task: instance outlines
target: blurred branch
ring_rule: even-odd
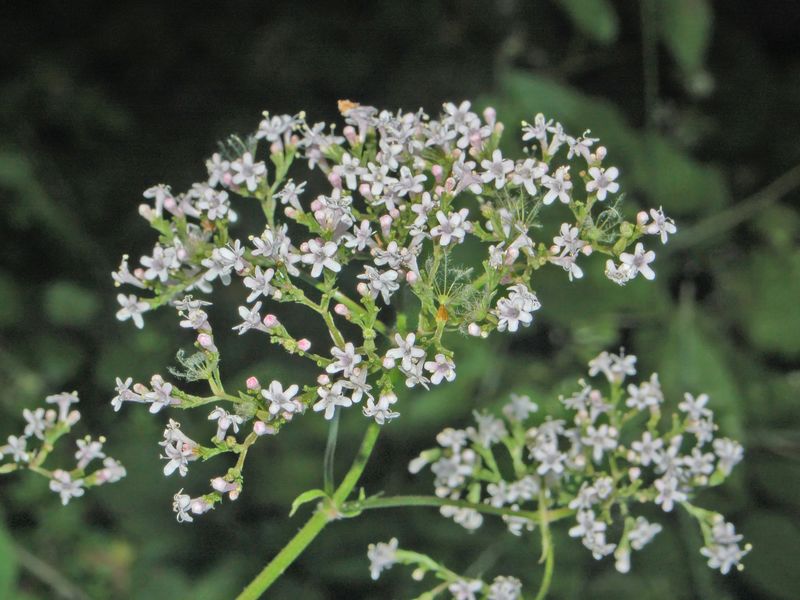
[[[800,187],[800,163],[773,181],[760,191],[746,198],[737,204],[725,210],[706,218],[684,231],[680,236],[676,236],[667,248],[667,252],[673,252],[713,238],[746,221],[760,211],[779,200],[789,193]]]
[[[653,0],[641,0],[641,23],[644,97],[644,121],[646,129],[651,129],[655,124],[655,118],[658,99],[659,76],[658,61],[658,43],[656,27],[656,16],[655,4]]]
[[[51,588],[56,596],[69,600],[92,600],[85,592],[70,581],[56,569],[18,544],[14,543],[14,549],[17,557],[18,563],[34,577]]]

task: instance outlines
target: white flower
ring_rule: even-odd
[[[83,483],[83,479],[79,479],[73,480],[68,472],[60,469],[53,471],[51,480],[49,486],[52,491],[59,494],[63,505],[67,505],[71,498],[75,498],[84,495]]]
[[[256,266],[253,276],[248,276],[244,278],[243,282],[246,287],[252,290],[251,294],[247,297],[246,302],[252,302],[260,296],[268,297],[276,290],[270,283],[274,275],[274,270],[270,268],[263,272],[260,266]]]
[[[409,194],[414,193],[420,193],[424,191],[423,183],[428,178],[423,174],[413,175],[410,169],[403,165],[400,170],[400,176],[397,182],[391,186],[398,197],[404,197]]]
[[[298,409],[298,403],[294,399],[299,390],[298,385],[294,384],[290,385],[285,391],[280,382],[273,380],[267,389],[261,390],[261,395],[270,402],[269,410],[270,414],[275,415],[281,412],[295,413]]]
[[[504,415],[510,420],[517,421],[525,421],[531,413],[538,411],[538,405],[532,401],[528,395],[520,395],[513,393],[510,396],[510,402],[505,405],[502,410]]]
[[[619,185],[615,180],[619,174],[617,167],[611,167],[607,169],[603,169],[598,167],[592,167],[588,170],[592,180],[586,183],[586,189],[588,193],[596,192],[598,201],[604,201],[609,193],[616,193],[619,189]]]
[[[655,277],[655,273],[649,265],[655,258],[655,252],[651,251],[645,252],[644,247],[642,243],[636,243],[634,254],[626,253],[620,254],[620,259],[622,263],[628,267],[631,279],[639,273],[648,280],[653,280]]]
[[[542,175],[542,185],[548,189],[542,201],[546,205],[550,205],[557,199],[565,204],[569,204],[570,200],[570,191],[573,185],[569,178],[569,167],[562,166],[555,170],[554,176]]]
[[[635,550],[640,550],[650,542],[663,529],[661,525],[657,523],[650,523],[643,517],[640,516],[636,518],[634,527],[631,530],[628,537],[631,547]]]
[[[344,377],[349,378],[353,375],[354,368],[362,361],[362,357],[355,352],[355,346],[348,341],[343,349],[335,347],[331,349],[331,353],[335,360],[326,367],[326,372],[332,374],[342,372]]]
[[[715,454],[719,457],[718,467],[724,475],[730,474],[732,468],[742,460],[744,451],[742,446],[738,442],[725,438],[720,438],[713,441],[713,447]]]
[[[231,329],[238,331],[240,336],[251,329],[261,330],[265,327],[261,324],[260,309],[263,303],[259,300],[251,309],[244,306],[238,307],[238,312],[242,322]]]
[[[410,371],[414,363],[425,357],[425,352],[422,348],[415,346],[416,337],[414,333],[409,333],[405,339],[397,332],[395,338],[396,347],[387,351],[386,357],[394,361],[400,360],[403,369]]]
[[[543,162],[539,162],[530,158],[523,161],[517,162],[511,180],[514,185],[524,185],[524,186],[529,195],[534,195],[538,192],[534,181],[541,178],[548,170],[547,164]]]
[[[690,419],[695,421],[711,417],[713,413],[706,406],[709,400],[708,394],[700,394],[696,397],[689,393],[684,393],[684,401],[678,404],[678,409],[683,412],[687,413]]]
[[[320,276],[325,268],[337,274],[341,270],[341,266],[334,258],[337,252],[338,248],[337,244],[329,241],[327,243],[317,239],[312,239],[307,242],[308,246],[308,252],[302,255],[302,263],[312,265],[311,276],[316,278]]]
[[[380,295],[386,304],[390,304],[392,294],[400,288],[397,282],[399,275],[396,271],[392,269],[382,272],[369,265],[365,265],[365,273],[358,275],[358,278],[367,282],[366,284],[372,298],[375,299]]]
[[[398,540],[393,538],[387,543],[369,544],[367,555],[370,562],[370,572],[372,580],[377,580],[383,570],[389,570],[396,562],[396,553],[398,549]]]
[[[517,600],[521,598],[522,584],[517,578],[509,576],[498,576],[493,581],[488,591],[487,600]]]
[[[177,470],[183,478],[188,472],[188,463],[197,460],[199,457],[196,451],[199,445],[183,433],[180,429],[180,424],[175,421],[170,419],[168,424],[163,433],[164,440],[158,443],[164,448],[165,455],[160,457],[168,461],[163,470],[165,476],[168,476]]]
[[[514,170],[514,162],[509,159],[503,159],[501,151],[497,149],[493,151],[491,160],[486,159],[480,162],[484,170],[481,176],[483,183],[487,184],[493,181],[497,190],[503,188],[506,182],[506,175]]]
[[[77,465],[78,469],[84,469],[93,459],[101,459],[106,457],[105,453],[102,452],[103,444],[102,440],[92,440],[88,435],[86,438],[77,440],[76,442],[78,449],[75,455],[76,460],[78,461]]]
[[[459,243],[463,242],[467,232],[471,230],[471,224],[467,219],[469,211],[465,207],[457,212],[450,213],[448,216],[442,211],[437,211],[436,218],[439,224],[431,229],[430,233],[433,238],[439,238],[439,245],[446,246],[452,242]]]
[[[353,228],[353,234],[347,237],[345,241],[345,247],[359,251],[363,251],[365,248],[374,246],[375,243],[371,237],[374,233],[371,227],[370,221],[366,220],[362,220],[361,224]]]
[[[316,412],[324,411],[324,416],[326,420],[330,420],[334,417],[335,411],[337,407],[350,407],[353,401],[342,394],[342,385],[340,381],[329,388],[319,386],[318,393],[320,400],[313,405],[313,410]]]
[[[605,268],[605,274],[608,279],[619,285],[625,285],[632,277],[630,268],[624,263],[618,266],[614,262],[612,259],[608,259]]]
[[[379,425],[383,425],[388,421],[392,420],[400,416],[400,414],[391,410],[391,406],[397,401],[397,396],[391,392],[381,393],[376,402],[372,396],[368,397],[366,404],[363,410],[363,414],[370,418],[374,418]]]
[[[27,438],[32,435],[42,440],[44,439],[44,434],[48,427],[52,426],[51,420],[47,419],[44,408],[38,408],[33,411],[27,409],[23,409],[23,416],[26,421],[26,425],[24,429],[24,434]]]
[[[586,434],[581,440],[584,444],[593,448],[593,460],[598,463],[606,450],[613,450],[617,444],[618,433],[616,428],[603,424],[596,428],[590,425],[587,429]]]
[[[659,438],[653,438],[650,432],[644,432],[640,441],[634,441],[631,445],[637,461],[644,466],[659,462],[661,459],[663,444],[663,440]]]
[[[341,163],[335,166],[333,170],[343,178],[344,178],[349,189],[354,190],[357,188],[357,178],[365,174],[367,170],[360,166],[360,162],[358,158],[352,157],[349,153],[344,153],[341,159]]]
[[[254,163],[253,155],[249,152],[245,152],[242,157],[232,162],[230,166],[234,174],[232,178],[233,183],[237,185],[246,184],[247,189],[251,192],[255,192],[258,187],[260,180],[266,179],[267,169],[265,163],[261,162]]]
[[[684,501],[688,498],[687,494],[679,489],[679,482],[677,478],[666,474],[665,476],[654,481],[654,485],[658,492],[658,494],[655,499],[655,503],[660,505],[665,512],[670,512],[673,508],[676,502],[680,503]]]
[[[444,379],[451,383],[456,377],[454,362],[443,354],[435,354],[434,361],[428,361],[424,363],[424,368],[431,373],[431,381],[434,385],[438,385]]]
[[[144,325],[142,314],[150,309],[150,305],[146,302],[142,301],[134,295],[117,294],[117,300],[121,307],[116,314],[116,318],[121,321],[131,318],[137,328],[142,329]]]
[[[217,430],[214,437],[221,441],[225,439],[228,429],[232,428],[235,434],[239,432],[239,426],[243,423],[243,418],[238,415],[232,414],[220,407],[216,407],[209,415],[208,420],[217,420]]]
[[[284,205],[288,204],[298,210],[303,210],[298,196],[305,191],[306,182],[302,182],[299,184],[295,184],[292,179],[289,179],[280,191],[275,194],[275,197]]]
[[[24,436],[12,436],[7,437],[7,444],[1,447],[0,448],[0,457],[10,454],[15,462],[26,462],[30,459],[28,453],[26,452],[27,440]]]
[[[476,593],[481,591],[483,584],[480,580],[458,580],[448,586],[448,590],[453,596],[453,600],[476,600]]]
[[[646,233],[653,235],[659,235],[661,240],[662,244],[666,244],[668,240],[668,235],[676,233],[677,229],[673,220],[665,215],[661,206],[658,210],[654,209],[650,209],[650,214],[653,220],[645,229]]]
[[[152,391],[144,394],[144,398],[151,403],[149,411],[154,414],[166,407],[175,404],[180,404],[180,400],[171,395],[173,387],[170,383],[164,381],[160,375],[155,375],[151,378],[151,382]]]
[[[144,274],[144,279],[151,280],[158,278],[162,283],[166,281],[169,275],[170,270],[177,267],[180,264],[177,258],[175,249],[171,247],[165,248],[158,244],[154,247],[152,256],[142,256],[140,260],[141,264],[146,267]]]
[[[532,322],[533,318],[532,312],[539,309],[540,305],[535,295],[522,286],[526,292],[521,292],[517,289],[513,288],[508,298],[501,298],[492,312],[497,316],[498,320],[497,330],[501,332],[507,330],[512,333],[517,331],[520,324],[527,327]]]
[[[230,167],[230,162],[223,159],[219,153],[214,153],[206,162],[206,166],[209,176],[208,181],[208,185],[214,187],[224,180],[224,177],[229,173]]]
[[[68,422],[72,420],[70,414],[70,405],[79,403],[79,399],[76,392],[71,393],[61,393],[45,397],[45,402],[49,404],[55,404],[59,407],[58,420],[62,422]]]

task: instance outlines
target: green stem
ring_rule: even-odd
[[[321,532],[330,521],[338,517],[338,509],[334,511],[318,509],[298,532],[247,586],[238,596],[236,600],[254,600],[260,597],[284,572]],[[355,487],[365,467],[377,439],[380,429],[377,424],[371,423],[367,430],[358,453],[344,479],[331,498],[334,509],[346,499]]]
[[[334,466],[335,452],[337,443],[340,414],[340,410],[336,410],[333,418],[330,423],[327,442],[324,456],[323,469],[323,488],[328,496],[334,492],[335,483],[334,474]]]
[[[450,506],[470,509],[487,514],[524,518],[540,524],[543,519],[549,523],[570,517],[575,514],[574,510],[565,508],[549,511],[525,511],[496,507],[487,504],[475,503],[463,500],[457,500],[432,496],[409,496],[372,497],[364,500],[345,503],[342,507],[346,512],[374,509],[419,506],[435,507]]]
[[[551,521],[547,516],[547,502],[543,490],[540,494],[539,502],[542,546],[542,557],[545,561],[545,568],[544,575],[537,594],[534,600],[544,600],[549,590],[552,580],[554,568],[554,552],[551,534],[549,524]]]

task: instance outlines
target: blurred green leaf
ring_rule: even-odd
[[[100,308],[100,302],[95,293],[69,281],[58,281],[48,285],[45,291],[43,301],[45,313],[50,321],[56,325],[80,326],[90,324]]]
[[[14,597],[14,590],[16,586],[17,570],[17,562],[12,540],[6,529],[4,524],[0,521],[0,598],[10,598]]]
[[[609,44],[617,39],[619,27],[618,17],[614,8],[609,0],[555,0],[561,7],[571,20],[578,30],[591,39],[602,44]]]
[[[12,277],[4,272],[0,272],[0,327],[8,326],[13,324],[21,318],[23,312],[22,301],[22,291],[20,287]]]
[[[753,550],[744,560],[745,569],[742,573],[743,578],[762,592],[776,599],[795,600],[800,586],[800,571],[796,567],[797,558],[800,554],[800,531],[795,520],[776,512],[759,511],[744,518],[741,530],[747,541],[753,544]]]
[[[327,493],[321,489],[311,489],[313,490],[308,490],[298,495],[292,503],[289,517],[293,516],[299,508],[305,504],[317,499],[326,497]]]
[[[661,0],[656,3],[658,8],[658,21],[660,36],[673,58],[686,73],[694,73],[703,66],[707,49],[710,42],[713,22],[713,16],[709,2],[705,0]]]
[[[679,216],[707,214],[728,203],[729,194],[722,173],[715,167],[700,163],[673,142],[661,135],[641,132],[631,126],[621,111],[607,100],[589,96],[547,78],[517,71],[510,71],[501,78],[499,92],[493,96],[484,99],[484,103],[493,105],[509,125],[523,120],[532,121],[535,114],[539,112],[558,120],[574,132],[581,132],[591,125],[592,131],[610,151],[608,162],[621,166],[623,185],[628,192],[635,191],[646,196],[650,204],[663,207],[668,214]]]
[[[734,293],[736,310],[732,314],[740,324],[751,343],[760,351],[780,353],[789,356],[800,356],[800,311],[797,306],[800,295],[800,250],[792,253],[761,251],[750,256],[725,277],[728,284],[725,289]]]
[[[695,394],[708,393],[710,397],[710,407],[714,412],[724,435],[736,438],[742,436],[742,403],[735,378],[729,366],[720,341],[703,327],[690,290],[684,289],[677,313],[674,317],[661,347],[661,357],[659,371],[660,379],[669,397],[674,398],[676,403],[681,400],[684,392]],[[644,347],[653,348],[653,343]]]

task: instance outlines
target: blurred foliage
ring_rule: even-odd
[[[491,406],[509,391],[527,391],[549,410],[590,356],[619,345],[640,354],[642,370],[659,369],[668,393],[709,391],[727,434],[740,437],[748,452],[730,486],[710,492],[703,502],[728,513],[755,545],[744,572],[722,578],[704,567],[694,530],[676,517],[625,578],[568,547],[575,543],[559,531],[554,598],[796,598],[800,480],[800,263],[797,171],[775,189],[764,186],[800,162],[800,57],[794,52],[800,9],[780,1],[622,0],[438,0],[430,2],[235,3],[188,6],[159,2],[5,3],[0,10],[0,194],[3,210],[0,263],[0,375],[3,436],[15,432],[22,409],[61,389],[79,389],[87,422],[110,437],[109,450],[128,467],[129,478],[63,508],[41,482],[23,475],[0,480],[6,528],[0,530],[0,598],[230,598],[294,532],[310,507],[287,519],[290,503],[302,490],[319,486],[326,426],[312,415],[258,446],[248,467],[245,495],[190,526],[175,523],[169,504],[181,482],[162,478],[157,444],[165,417],[129,409],[113,414],[108,403],[116,374],[145,379],[174,362],[175,350],[190,343],[171,314],[154,315],[142,333],[116,321],[110,273],[123,251],[135,258],[150,248],[151,236],[136,210],[142,189],[163,180],[181,189],[203,176],[202,160],[225,134],[254,128],[263,109],[288,113],[304,108],[313,119],[333,119],[338,97],[392,107],[436,109],[442,101],[476,97],[494,105],[508,128],[543,111],[577,132],[591,127],[622,171],[630,209],[660,204],[680,225],[675,245],[658,250],[659,277],[654,286],[635,281],[622,291],[602,282],[601,259],[569,290],[554,272],[533,283],[544,305],[536,326],[513,338],[461,342],[457,382],[401,403],[402,418],[386,429],[364,483],[368,491],[427,491],[428,483],[412,481],[404,466],[443,426],[463,423],[473,409]],[[375,514],[331,526],[275,588],[274,597],[331,598],[409,597],[420,590],[400,570],[373,584],[366,575],[366,544],[398,534],[405,547],[422,549],[467,573],[515,573],[532,583],[542,575],[535,550],[503,534],[501,524],[489,523],[472,536],[430,511]],[[238,381],[250,374],[277,379],[297,366],[249,337],[222,341],[225,377]],[[341,421],[340,470],[354,450],[364,420],[354,410]],[[236,319],[230,310],[213,315],[221,329]],[[200,414],[184,427],[209,427]],[[193,481],[215,474],[196,467]]]

